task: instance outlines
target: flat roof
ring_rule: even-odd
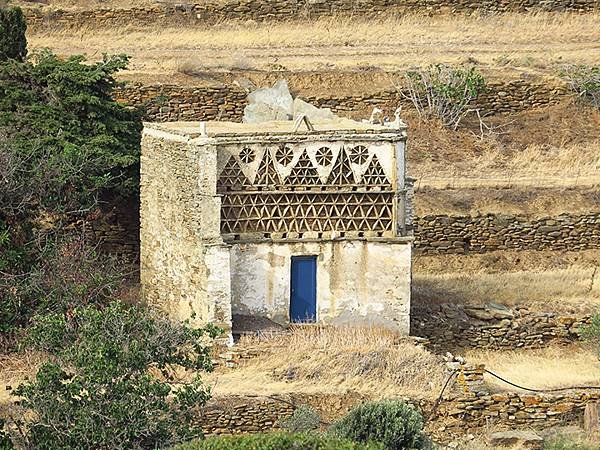
[[[350,119],[341,118],[330,120],[310,121],[315,131],[308,131],[305,124],[300,124],[298,131],[294,132],[295,121],[273,121],[258,123],[245,123],[214,121],[203,122],[205,132],[203,133],[201,127],[201,122],[144,123],[144,127],[190,138],[198,138],[203,137],[210,138],[244,136],[288,135],[293,134],[303,135],[342,134],[379,134],[384,133],[399,134],[405,131],[405,127],[397,128],[363,122],[358,122]]]

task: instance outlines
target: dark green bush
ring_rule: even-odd
[[[302,405],[295,409],[292,415],[288,418],[280,422],[279,425],[284,430],[294,433],[311,431],[317,429],[321,423],[321,419],[318,413],[311,407],[307,405]]]
[[[411,406],[401,401],[385,400],[365,403],[351,410],[345,417],[333,424],[331,431],[336,435],[357,442],[381,442],[387,450],[418,450],[432,448],[430,441],[423,431],[423,419],[420,413]]]
[[[21,9],[17,7],[7,7],[3,8],[0,2],[0,62],[10,59],[20,60],[21,61],[26,57],[27,51],[27,46],[25,33],[26,31],[26,22]]]
[[[126,307],[118,303],[113,303],[104,309],[90,306],[76,308],[66,314],[52,314],[38,316],[28,331],[25,345],[52,354],[52,360],[41,367],[34,380],[23,384],[15,390],[15,395],[22,397],[19,403],[24,410],[22,416],[34,419],[11,429],[24,430],[13,439],[24,448],[60,449],[64,448],[131,449],[160,448],[201,436],[201,428],[195,419],[210,394],[202,384],[198,371],[211,370],[212,365],[206,336],[214,337],[219,333],[215,327],[192,329],[184,325],[172,323],[138,307]],[[183,370],[189,370],[189,379],[181,377]]]
[[[357,443],[347,440],[330,436],[325,436],[313,434],[271,433],[259,434],[235,436],[225,436],[211,437],[201,441],[195,441],[176,447],[177,450],[296,450],[382,450],[381,445],[372,443],[368,444]]]

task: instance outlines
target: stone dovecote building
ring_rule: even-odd
[[[160,307],[173,317],[197,324],[212,322],[230,329],[236,317],[259,316],[281,324],[292,322],[318,322],[336,324],[377,324],[407,333],[409,329],[411,266],[411,186],[405,175],[406,129],[336,119],[328,122],[317,122],[307,131],[294,131],[294,122],[287,121],[250,124],[215,122],[193,123],[145,124],[142,145],[141,186],[141,279],[144,297],[149,304]]]

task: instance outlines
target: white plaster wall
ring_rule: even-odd
[[[407,334],[409,327],[411,260],[411,247],[409,243],[388,241],[345,240],[301,243],[243,243],[231,245],[231,289],[233,314],[261,315],[281,323],[287,323],[289,319],[291,256],[317,255],[317,320],[322,323],[383,326]]]

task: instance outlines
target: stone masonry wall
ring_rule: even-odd
[[[246,92],[239,87],[188,87],[173,85],[154,85],[146,86],[135,84],[117,90],[114,96],[117,100],[126,104],[136,106],[143,106],[147,109],[148,120],[159,122],[218,120],[240,122],[246,105]],[[519,79],[502,82],[488,82],[488,92],[482,95],[474,107],[480,107],[484,113],[492,114],[515,112],[558,103],[568,95],[566,87],[548,83],[534,82]],[[410,106],[402,94],[394,89],[377,93],[347,96],[309,96],[304,99],[318,107],[328,107],[338,114],[358,119],[368,117],[375,106],[384,110],[392,118],[393,112],[400,104]]]
[[[33,28],[46,27],[75,27],[80,26],[97,27],[121,25],[137,26],[158,25],[174,25],[185,23],[192,25],[201,25],[212,24],[227,20],[284,21],[335,15],[386,16],[410,12],[435,13],[470,13],[474,11],[489,13],[499,13],[511,11],[565,11],[586,12],[600,9],[600,0],[485,0],[481,1],[467,0],[283,0],[276,1],[266,0],[217,0],[198,4],[188,3],[165,5],[153,5],[126,9],[64,10],[26,9],[26,14],[29,26]]]
[[[464,306],[447,303],[425,307],[414,307],[411,312],[411,335],[419,337],[426,347],[437,352],[455,351],[466,348],[497,349],[540,348],[551,342],[561,344],[569,344],[580,339],[581,327],[590,322],[590,315],[572,315],[531,311],[524,307],[510,309],[502,305],[492,304],[484,306]]]
[[[590,213],[585,215],[563,214],[558,216],[533,219],[510,215],[490,214],[479,216],[428,216],[416,218],[414,230],[415,239],[414,243],[415,253],[426,254],[467,253],[481,253],[498,250],[567,250],[571,251],[600,248],[600,213]]]
[[[600,400],[600,393],[591,391],[569,391],[562,394],[533,394],[510,392],[493,393],[487,392],[484,385],[481,390],[473,391],[467,388],[462,392],[455,391],[445,395],[444,400],[427,423],[426,431],[439,442],[447,442],[470,431],[492,426],[498,429],[531,428],[538,429],[578,422],[582,418],[585,407],[589,402],[596,402]],[[267,432],[278,429],[281,421],[289,417],[299,405],[312,405],[328,423],[345,415],[350,408],[369,399],[356,394],[340,399],[340,395],[315,394],[310,396],[298,394],[292,395],[254,396],[234,396],[211,400],[205,409],[201,421],[206,435],[213,435]],[[427,417],[432,408],[432,401],[404,399],[416,406]],[[333,399],[337,401],[339,407],[332,409],[322,406],[331,404]]]

